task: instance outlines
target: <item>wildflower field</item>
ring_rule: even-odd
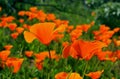
[[[103,24],[99,25],[97,29],[92,28],[96,25],[95,21],[91,21],[90,23],[82,24],[76,24],[76,26],[70,24],[69,20],[58,19],[54,13],[48,13],[44,12],[44,10],[39,9],[36,7],[31,7],[27,10],[19,11],[17,15],[20,17],[10,16],[8,16],[4,14],[0,16],[0,79],[120,79],[120,28],[118,27],[112,29],[108,26]],[[90,15],[94,17],[95,13],[94,12]],[[3,8],[0,8],[1,12]]]

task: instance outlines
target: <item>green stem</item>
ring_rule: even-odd
[[[83,72],[83,76],[82,74],[83,79],[84,79],[85,74],[88,66],[88,62],[87,60],[85,68]]]
[[[51,79],[50,78],[51,66],[51,54],[49,46],[47,46],[48,51],[49,55],[49,61],[48,65],[49,63],[49,68],[50,70],[48,72],[47,77],[48,75],[47,79]]]
[[[99,59],[94,68],[94,71],[98,66],[100,64],[100,60]]]
[[[51,60],[51,55],[49,46],[47,46],[48,51],[50,60]]]

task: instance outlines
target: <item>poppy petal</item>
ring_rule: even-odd
[[[30,28],[30,32],[34,33],[38,39],[38,40],[44,44],[49,44],[51,42],[52,38],[53,31],[55,26],[55,23],[49,22],[44,22],[46,23],[41,23],[35,24]]]
[[[34,34],[30,32],[26,31],[24,31],[24,37],[26,41],[26,42],[30,43],[36,38]]]

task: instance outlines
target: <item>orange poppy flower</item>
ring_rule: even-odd
[[[83,79],[79,74],[75,72],[76,73],[71,73],[61,72],[55,75],[55,79]]]
[[[74,49],[75,48],[70,45],[66,46],[65,46],[62,52],[63,57],[66,58],[69,56],[73,56],[72,57],[77,59],[78,58],[78,54],[76,50]]]
[[[68,79],[84,79],[77,73],[71,73],[68,77]]]
[[[73,45],[66,46],[63,50],[63,57],[67,58],[69,55],[75,58],[82,58],[86,60],[90,60],[91,59],[93,55],[96,55],[94,54],[102,49],[102,47],[107,46],[105,45],[101,42],[97,41],[91,41],[93,42],[88,41],[78,40],[76,41],[75,41],[71,44]],[[87,51],[86,49],[87,47]]]
[[[5,61],[6,61],[9,55],[10,55],[10,51],[8,50],[2,50],[4,51],[0,51],[0,60]]]
[[[114,32],[118,32],[120,29],[120,28],[114,28],[113,30]]]
[[[25,55],[28,57],[31,57],[33,55],[33,51],[25,51]]]
[[[55,79],[66,79],[68,75],[69,74],[65,72],[61,72],[55,75]]]
[[[17,32],[15,32],[11,34],[11,36],[14,40],[15,39],[18,37],[19,33]]]
[[[11,67],[13,67],[13,73],[17,73],[19,70],[21,66],[24,59],[23,58],[17,59],[19,58],[8,58],[6,62],[6,66]]]
[[[117,50],[116,52],[116,56],[119,60],[120,58],[120,50]]]
[[[16,23],[10,23],[9,25],[8,23],[8,27],[11,31],[16,30],[14,29],[18,26],[17,25]]]
[[[56,27],[62,24],[62,21],[59,19],[55,19],[54,22],[56,25]]]
[[[47,20],[50,21],[51,20],[55,20],[56,18],[54,14],[48,14],[47,16]]]
[[[30,7],[30,11],[33,12],[37,12],[37,7]]]
[[[24,30],[24,28],[22,27],[17,27],[16,30],[20,35]]]
[[[113,40],[113,41],[116,46],[120,46],[120,40],[114,39]]]
[[[35,62],[35,66],[36,66],[38,70],[42,70],[43,66],[42,61],[41,63],[41,59],[36,59]]]
[[[65,41],[67,42],[63,42],[62,45],[64,47],[69,45],[69,42]]]
[[[74,26],[70,25],[72,26],[68,26],[67,29],[68,34],[69,33],[73,30]]]
[[[30,25],[26,24],[22,24],[24,25],[22,27],[29,30],[30,29]]]
[[[24,22],[24,19],[19,19],[19,22],[22,23]]]
[[[18,14],[20,16],[24,16],[25,15],[25,11],[19,11]]]
[[[47,56],[49,59],[49,52],[47,51],[43,51],[45,52],[41,52],[37,54],[35,54],[35,56],[36,58],[41,60],[42,62]],[[51,58],[54,59],[58,60],[59,58],[59,56],[55,54],[57,53],[53,50],[54,51],[50,51],[51,55]]]
[[[91,26],[90,24],[84,24],[82,25],[81,26],[82,30],[85,32],[87,32]]]
[[[7,50],[9,50],[14,46],[12,45],[6,45],[3,47]]]
[[[101,75],[104,71],[105,70],[100,70],[102,71],[91,72],[88,74],[85,75],[88,76],[93,79],[99,79]]]
[[[55,24],[51,22],[46,22],[44,23],[33,24],[35,25],[31,26],[30,31],[31,32],[25,31],[24,33],[24,37],[27,42],[30,43],[36,38],[42,43],[46,45],[49,45],[51,41],[55,38],[55,33],[61,31],[61,28],[65,28],[66,27],[62,26],[58,28],[57,27],[54,31],[55,25]]]
[[[40,9],[37,13],[37,17],[36,18],[41,22],[45,22],[46,18],[47,15],[41,10]]]
[[[75,28],[77,29],[72,30],[71,34],[70,32],[71,40],[73,42],[79,38],[82,34],[83,31],[81,29]]]

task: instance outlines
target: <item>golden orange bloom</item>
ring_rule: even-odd
[[[8,50],[2,50],[4,51],[0,51],[0,60],[5,61],[6,61],[9,55],[10,55],[10,51]]]
[[[118,40],[114,38],[113,41],[116,46],[120,46],[120,40]]]
[[[117,50],[116,53],[117,58],[120,59],[120,50]]]
[[[37,18],[37,14],[35,13],[31,13],[33,12],[26,11],[26,13],[24,13],[28,16],[28,20],[33,20],[31,19]]]
[[[12,45],[6,45],[3,47],[7,50],[9,50],[14,46]]]
[[[36,18],[41,22],[45,22],[47,14],[46,14],[41,10],[40,9],[37,13],[37,17]]]
[[[55,79],[83,79],[79,74],[75,72],[76,73],[71,73],[61,72],[55,75]]]
[[[18,14],[20,16],[24,16],[25,15],[25,11],[19,11]]]
[[[56,19],[55,15],[53,14],[48,14],[47,17],[48,22],[49,20],[53,20],[52,21]]]
[[[11,34],[11,36],[14,40],[15,39],[18,37],[19,33],[17,32],[15,32]]]
[[[82,25],[81,26],[82,30],[85,32],[87,32],[91,26],[90,24],[84,24]]]
[[[69,42],[65,41],[67,42],[63,42],[62,45],[64,47],[69,45]]]
[[[67,29],[68,34],[69,33],[73,30],[74,26],[70,25],[72,26],[68,26]]]
[[[6,66],[9,67],[13,67],[13,73],[17,73],[19,70],[21,66],[24,59],[23,58],[17,59],[19,58],[8,58],[6,62]]]
[[[112,37],[115,32],[116,31],[110,30],[110,28],[108,26],[102,25],[100,26],[100,30],[96,31],[93,32],[95,36],[93,37],[97,40],[98,40],[102,41],[108,45],[111,43],[111,39],[110,38]]]
[[[71,73],[68,77],[68,79],[84,79],[79,75],[81,74],[75,73]]]
[[[118,32],[120,29],[120,28],[116,27],[118,28],[114,28],[113,30],[114,32]]]
[[[72,30],[70,34],[71,40],[73,42],[79,38],[82,34],[82,33],[83,32],[81,28],[80,30],[77,26],[76,29]]]
[[[8,23],[13,21],[15,18],[12,16],[5,16],[1,18],[0,19],[1,20],[4,22],[8,22]]]
[[[42,62],[47,56],[49,59],[49,52],[47,51],[43,51],[45,52],[41,52],[37,54],[35,54],[35,56],[36,58],[41,60]],[[51,58],[54,59],[58,60],[59,58],[59,56],[55,54],[57,53],[53,50],[54,51],[50,51],[51,55]]]
[[[55,79],[66,79],[68,75],[69,74],[65,72],[61,72],[55,75]]]
[[[37,7],[30,7],[30,11],[33,12],[37,12]]]
[[[24,30],[24,28],[22,27],[17,27],[16,30],[20,35]]]
[[[26,24],[23,24],[23,28],[24,28],[28,30],[30,29],[30,25]]]
[[[31,25],[30,32],[26,31],[24,33],[24,37],[26,41],[26,42],[30,43],[35,39],[37,38],[40,42],[46,45],[49,45],[52,40],[54,39],[56,34],[54,34],[60,31],[61,31],[62,28],[66,28],[63,26],[62,26],[58,28],[55,29],[55,24],[51,22],[44,22],[46,23],[42,23],[34,24],[32,27]]]
[[[24,22],[24,19],[19,19],[19,22],[22,23]]]
[[[16,23],[10,23],[9,25],[8,23],[8,27],[11,31],[16,30],[14,29],[18,26],[17,25]]]
[[[25,51],[25,55],[28,57],[31,57],[33,55],[33,51]]]
[[[55,19],[54,22],[56,25],[57,26],[61,25],[62,23],[63,22],[59,19]]]
[[[100,70],[102,71],[91,72],[88,74],[85,75],[88,76],[93,79],[99,79],[101,75],[104,71],[105,70]]]
[[[43,64],[41,60],[42,59],[35,59],[35,66],[36,66],[38,70],[42,70],[43,66]]]
[[[90,60],[91,59],[94,54],[95,56],[95,53],[99,51],[105,46],[106,46],[106,45],[99,41],[94,41],[90,42],[92,41],[77,40],[75,41],[71,44],[72,45],[66,46],[63,50],[63,57],[67,58],[69,55],[73,57],[74,58],[82,58],[86,60]],[[87,47],[87,51],[86,49]]]

